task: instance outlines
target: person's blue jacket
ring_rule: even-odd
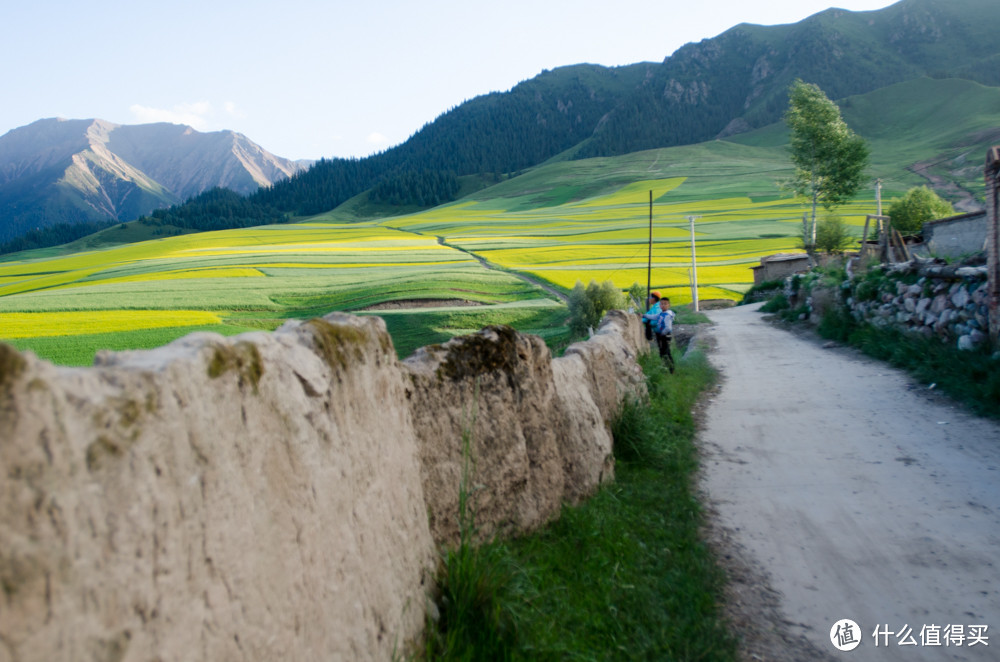
[[[642,317],[651,323],[655,332],[660,335],[668,335],[672,333],[672,327],[675,316],[674,310],[668,309],[663,311],[658,304],[655,307],[655,311],[652,309]]]

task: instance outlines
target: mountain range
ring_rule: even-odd
[[[273,155],[243,135],[230,131],[203,133],[186,126],[164,123],[137,125],[120,125],[97,119],[76,120],[43,119],[0,136],[0,243],[31,229],[61,223],[69,224],[90,221],[129,221],[158,208],[174,205],[219,186],[245,195],[308,168],[309,162],[296,162]]]
[[[23,168],[21,172],[9,166],[7,141],[15,131],[0,139],[0,238],[36,224],[82,218],[80,199],[86,198],[86,214],[101,213],[120,219],[145,213],[173,197],[179,199],[212,186],[227,186],[244,193],[257,184],[271,184],[250,194],[234,215],[241,225],[257,214],[261,222],[273,222],[275,215],[300,216],[325,212],[368,190],[391,191],[395,205],[441,198],[430,186],[455,191],[454,176],[481,175],[496,181],[550,160],[607,156],[736,136],[781,121],[790,83],[798,78],[818,84],[832,100],[862,95],[916,79],[962,79],[992,88],[1000,87],[1000,3],[995,0],[903,0],[885,9],[863,12],[829,9],[795,24],[772,26],[740,24],[714,38],[684,46],[661,62],[612,67],[584,64],[547,70],[505,92],[488,93],[448,110],[398,146],[364,159],[323,159],[306,169],[280,168],[278,158],[248,147],[241,149],[274,164],[270,171],[260,164],[256,171],[292,175],[260,182],[237,153],[235,133],[216,141],[232,146],[228,173],[248,186],[242,190],[218,177],[210,186],[201,172],[220,173],[221,157],[210,168],[194,158],[172,156],[166,143],[140,137],[140,127],[120,127],[90,120],[83,134],[106,137],[89,140],[81,150],[57,149],[45,142],[43,132],[25,142],[35,148],[35,161],[53,163],[47,168]],[[158,222],[192,228],[219,199],[211,196],[156,213]],[[175,137],[197,134],[186,127],[147,125]],[[38,128],[57,134],[57,120],[44,120]],[[78,192],[95,192],[100,201]]]
[[[882,10],[863,12],[828,9],[795,24],[773,26],[739,25],[714,38],[684,46],[660,63],[643,63],[611,68],[586,64],[548,70],[506,92],[482,95],[444,113],[401,145],[365,159],[323,159],[312,168],[259,193],[258,201],[294,215],[309,215],[331,209],[380,182],[409,176],[415,170],[448,170],[460,175],[516,173],[552,159],[613,156],[654,148],[689,144],[736,135],[778,122],[787,106],[789,85],[797,78],[818,84],[832,100],[861,95],[919,78],[962,79],[992,87],[1000,87],[1000,2],[991,0],[903,0]]]

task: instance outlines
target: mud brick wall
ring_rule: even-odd
[[[645,385],[635,358],[645,347],[637,317],[612,310],[592,340],[571,346],[563,358],[553,359],[540,339],[499,326],[422,351],[399,362],[382,319],[338,314],[232,338],[202,332],[152,351],[102,353],[92,368],[61,368],[0,345],[0,661],[390,660],[420,636],[442,546],[456,541],[464,438],[469,440],[477,520],[483,532],[507,534],[530,530],[557,516],[561,503],[580,500],[614,474],[610,422],[624,396],[644,394]]]

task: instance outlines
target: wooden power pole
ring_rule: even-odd
[[[648,305],[651,288],[651,265],[653,238],[652,234],[653,230],[653,191],[649,190],[649,248],[647,272],[647,296],[643,307],[649,306]]]
[[[692,293],[693,307],[695,312],[699,312],[699,304],[697,278],[696,251],[696,245],[694,223],[697,216],[689,216],[688,219],[690,224],[691,242],[692,268]]]

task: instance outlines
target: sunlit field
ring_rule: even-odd
[[[415,214],[359,223],[336,211],[293,224],[185,235],[55,257],[29,257],[0,262],[0,339],[60,363],[89,364],[97,350],[153,347],[195,330],[231,335],[249,330],[274,329],[290,318],[309,318],[337,310],[383,316],[401,353],[494,323],[506,323],[552,340],[566,336],[565,306],[524,275],[568,292],[577,282],[611,281],[624,290],[634,283],[646,284],[652,191],[652,287],[665,292],[679,305],[691,300],[692,263],[690,217],[694,217],[699,299],[737,299],[752,283],[752,268],[763,255],[798,250],[805,204],[782,194],[775,181],[789,172],[786,158],[779,152],[717,141],[706,145],[644,152],[625,157],[556,163],[531,171],[455,203]],[[874,204],[862,199],[838,211],[858,233]]]
[[[338,310],[358,311],[389,301],[454,300],[492,305],[545,299],[543,290],[505,271],[484,269],[470,254],[441,245],[434,239],[371,224],[342,225],[305,223],[188,235],[49,259],[0,262],[0,339],[61,363],[89,363],[98,348],[122,349],[157,346],[196,329],[229,335],[253,329],[274,329],[289,318],[307,318]],[[440,339],[442,330],[427,336]]]
[[[581,282],[610,280],[624,290],[634,283],[646,284],[650,233],[650,190],[653,196],[652,227],[651,287],[669,291],[674,302],[691,302],[692,240],[690,217],[694,217],[695,258],[699,299],[738,298],[754,282],[751,268],[759,263],[760,257],[781,252],[800,252],[804,203],[789,197],[757,200],[746,197],[729,197],[712,200],[673,200],[684,193],[684,178],[636,181],[613,193],[555,206],[513,211],[495,209],[496,201],[465,202],[386,222],[387,226],[436,235],[449,245],[467,250],[502,268],[530,274],[566,290]],[[861,200],[838,209],[838,213],[858,236],[866,215],[874,212],[872,203]]]

